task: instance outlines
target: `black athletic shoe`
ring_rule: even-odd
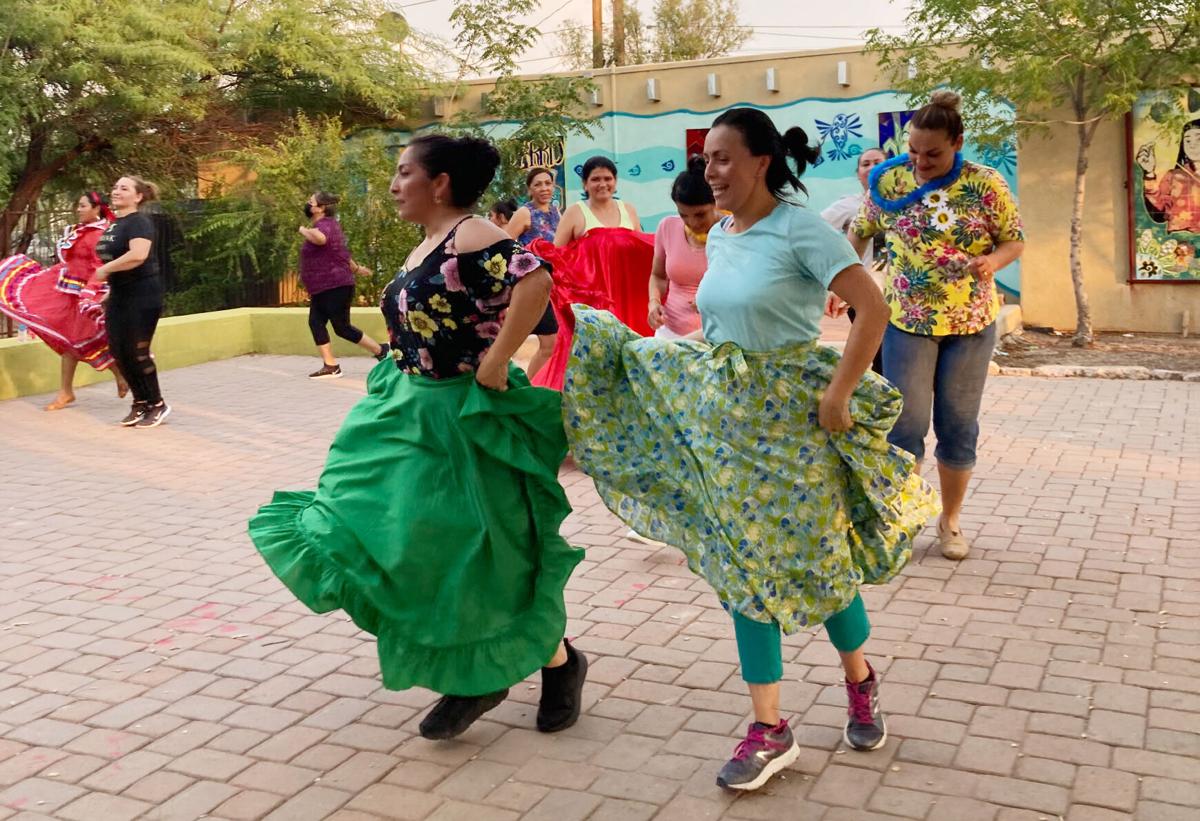
[[[374,356],[377,361],[382,361],[390,355],[391,351],[390,345],[387,343],[381,343],[381,348],[380,353]]]
[[[558,732],[571,726],[577,721],[581,711],[581,693],[586,677],[588,663],[585,655],[577,650],[564,638],[563,642],[568,655],[567,663],[558,667],[542,667],[542,692],[537,717],[537,730],[546,733]]]
[[[136,427],[141,428],[150,428],[155,427],[161,424],[171,412],[170,406],[163,401],[159,404],[148,408],[140,420],[136,423]]]
[[[326,365],[320,369],[308,375],[309,379],[322,379],[341,378],[343,374],[340,365]]]
[[[135,400],[132,404],[130,411],[119,423],[123,426],[133,426],[138,424],[146,414],[148,409],[145,403]]]
[[[508,689],[478,697],[444,696],[422,720],[419,726],[420,735],[426,739],[443,740],[455,737],[467,730],[472,723],[485,713],[499,705],[507,697]]]

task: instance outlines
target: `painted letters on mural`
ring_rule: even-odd
[[[1186,93],[1150,92],[1142,95],[1134,106],[1130,119],[1130,195],[1131,223],[1135,238],[1130,279],[1136,281],[1200,281],[1200,87]]]
[[[566,176],[565,172],[566,144],[564,140],[559,140],[552,143],[544,143],[526,142],[520,156],[520,169],[524,171],[534,168],[545,168],[551,170],[555,179],[556,192],[555,199],[561,206],[565,208],[566,198]]]

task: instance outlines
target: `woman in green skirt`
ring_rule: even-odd
[[[863,653],[870,627],[858,587],[890,580],[908,560],[913,538],[937,510],[936,494],[913,472],[913,458],[885,441],[902,405],[898,391],[868,370],[887,321],[887,305],[847,241],[814,213],[789,202],[806,165],[818,156],[799,127],[781,135],[761,110],[733,109],[717,118],[705,141],[706,175],[718,208],[732,212],[710,230],[706,250],[709,265],[696,297],[702,325],[695,341],[642,340],[608,314],[576,307],[576,332],[564,390],[567,433],[577,464],[593,478],[605,503],[639,534],[680,547],[691,569],[710,583],[733,619],[743,677],[749,686],[756,720],[716,780],[723,788],[754,790],[798,757],[799,749],[778,707],[783,675],[781,635],[823,624],[841,657],[849,703],[843,739],[855,750],[874,750],[886,742],[886,724],[879,706],[879,678]],[[858,314],[842,356],[816,342],[827,287],[851,304]]]
[[[547,266],[486,219],[471,216],[471,210],[493,178],[501,158],[494,147],[484,140],[433,135],[415,138],[401,154],[390,189],[401,217],[424,227],[425,238],[387,289],[380,304],[390,332],[393,359],[374,366],[367,380],[368,395],[352,409],[333,442],[316,492],[279,492],[249,523],[250,536],[270,567],[302,602],[318,613],[342,608],[359,627],[376,636],[384,686],[395,690],[421,685],[444,695],[419,725],[426,738],[452,738],[506,698],[508,688],[540,668],[543,686],[537,728],[549,733],[570,727],[578,718],[587,659],[565,640],[564,585],[583,554],[561,539],[558,528],[570,509],[556,472],[566,453],[559,393],[535,387],[509,361],[545,311],[551,284]]]

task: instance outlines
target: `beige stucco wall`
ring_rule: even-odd
[[[1124,122],[1106,122],[1099,127],[1089,153],[1090,160],[1086,183],[1082,265],[1086,291],[1090,300],[1094,329],[1101,330],[1179,333],[1183,311],[1190,311],[1193,333],[1200,322],[1200,283],[1129,282],[1129,229],[1128,225],[1126,135]],[[1069,269],[1069,229],[1073,198],[1076,139],[1073,127],[1056,125],[1047,135],[1023,139],[1019,153],[1020,205],[1028,237],[1022,272],[1022,307],[1026,325],[1074,329],[1076,310]]]
[[[594,117],[614,110],[643,116],[682,108],[704,110],[741,103],[769,106],[812,97],[837,98],[857,97],[890,88],[871,58],[854,48],[847,48],[593,71],[592,76],[601,93],[601,105],[590,108]],[[1129,284],[1125,126],[1123,121],[1102,124],[1090,152],[1083,257],[1086,284],[1095,330],[1178,333],[1183,312],[1189,309],[1193,329],[1200,325],[1200,284],[1160,283]],[[1075,138],[1070,126],[1057,126],[1048,135],[1024,138],[1019,147],[1018,196],[1029,239],[1022,263],[1021,302],[1026,324],[1067,330],[1075,328],[1075,308],[1068,267],[1069,233],[1075,161]],[[463,94],[448,110],[476,108],[480,94],[490,89],[490,80],[465,84]],[[710,72],[720,77],[721,97],[708,95],[705,81]],[[661,102],[648,101],[645,82],[652,77],[658,80]],[[844,87],[837,82],[837,62],[847,61],[850,84]],[[776,68],[780,91],[766,91],[766,69]]]

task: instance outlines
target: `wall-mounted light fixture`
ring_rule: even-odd
[[[841,86],[846,87],[850,85],[849,70],[848,62],[843,60],[837,62],[837,83]]]
[[[770,92],[780,92],[780,87],[777,69],[773,67],[766,70],[766,89]]]
[[[916,58],[910,58],[907,64],[907,76],[910,80],[916,78],[918,73]]]
[[[652,78],[647,80],[646,85],[646,95],[648,100],[656,102],[661,100],[661,97],[659,83],[657,79]]]
[[[603,106],[603,97],[601,87],[595,87],[589,92],[588,97],[589,102],[594,106],[599,107]]]
[[[433,116],[440,118],[447,116],[448,102],[445,98],[437,97],[433,99],[432,104]]]
[[[709,73],[707,76],[707,92],[709,96],[716,97],[721,97],[720,79],[718,74],[714,73]]]

